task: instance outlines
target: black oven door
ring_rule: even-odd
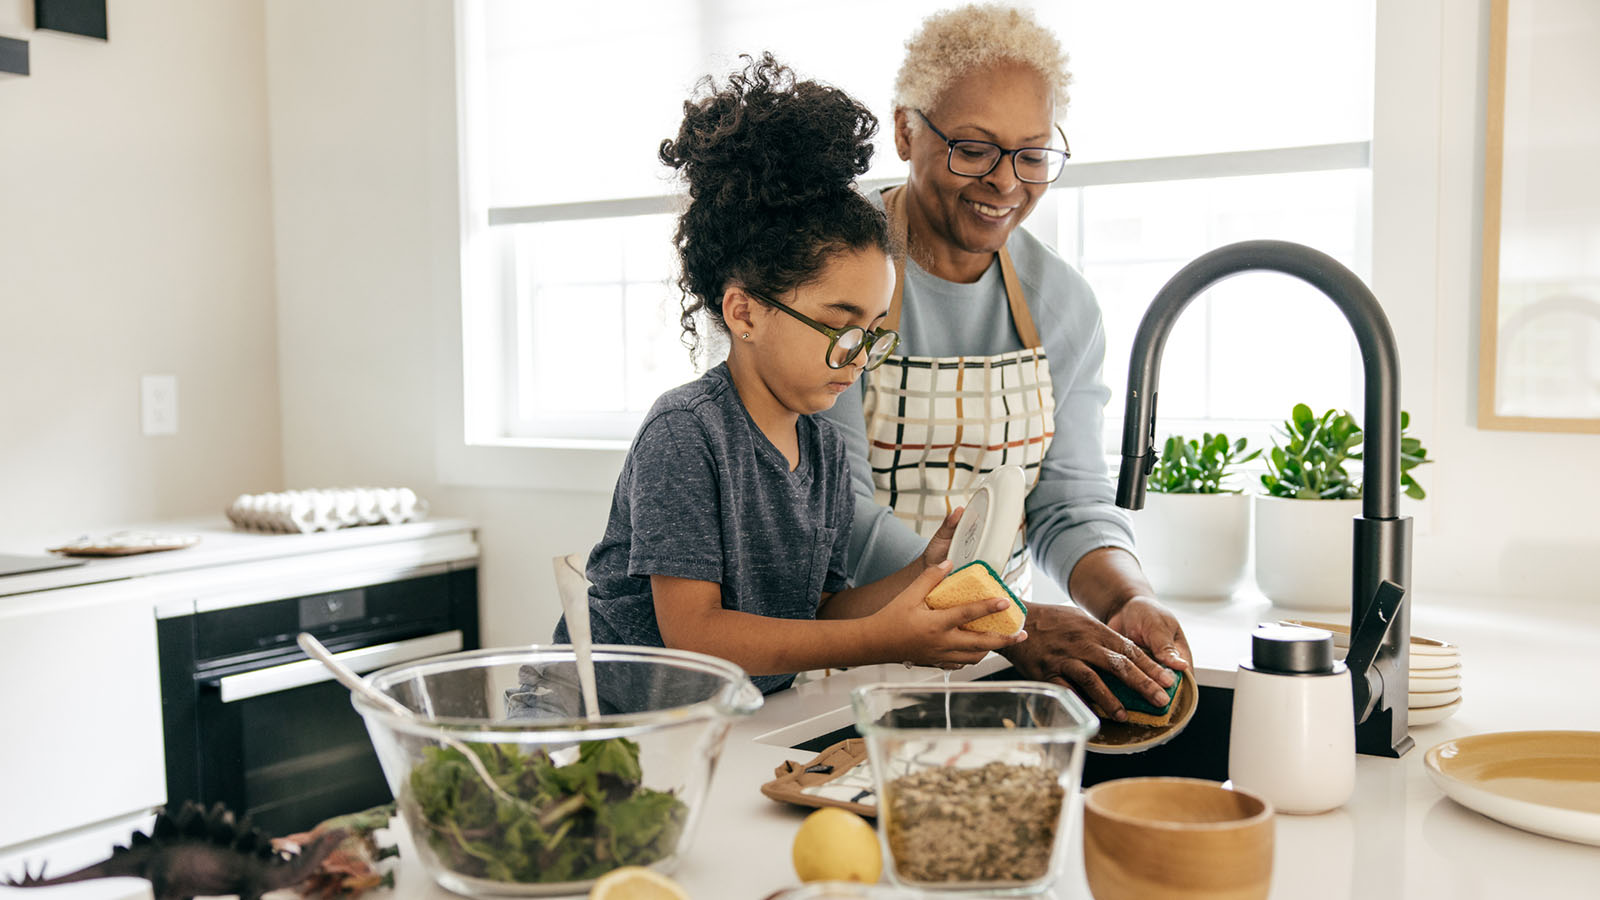
[[[169,806],[190,798],[206,805],[219,801],[273,836],[303,831],[326,819],[390,801],[391,795],[363,722],[351,705],[349,691],[336,683],[321,664],[305,657],[293,640],[301,629],[313,633],[357,673],[477,646],[475,570],[463,570],[351,590],[286,599],[158,621],[161,655]]]

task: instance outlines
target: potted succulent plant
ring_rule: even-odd
[[[1251,503],[1242,490],[1225,484],[1237,467],[1258,457],[1260,450],[1246,451],[1246,439],[1231,441],[1226,435],[1205,433],[1198,442],[1176,434],[1168,438],[1149,480],[1145,508],[1133,515],[1140,561],[1158,595],[1191,598],[1228,598],[1247,580]]]
[[[1306,404],[1297,404],[1280,428],[1282,438],[1264,458],[1268,471],[1260,477],[1266,493],[1255,498],[1255,575],[1258,588],[1276,605],[1296,608],[1349,611],[1351,602],[1351,549],[1354,519],[1361,511],[1362,484],[1346,468],[1347,462],[1361,460],[1363,431],[1349,411],[1329,410],[1317,417]],[[1405,434],[1410,414],[1401,412],[1401,483],[1407,497],[1422,499],[1426,493],[1410,473],[1413,468],[1430,461],[1419,440]]]

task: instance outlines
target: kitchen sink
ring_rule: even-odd
[[[1184,731],[1167,743],[1141,752],[1126,754],[1087,753],[1082,781],[1084,787],[1119,778],[1137,776],[1180,776],[1226,781],[1233,691],[1229,688],[1200,685],[1197,711]],[[852,723],[844,725],[788,745],[794,749],[817,753],[841,741],[861,736]],[[983,681],[1019,680],[1016,671],[1009,667],[974,680]]]

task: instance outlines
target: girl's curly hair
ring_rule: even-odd
[[[884,216],[853,188],[854,179],[869,169],[878,120],[866,107],[841,90],[816,81],[800,80],[768,51],[758,59],[744,54],[745,67],[719,88],[709,75],[698,83],[694,97],[684,103],[684,118],[676,138],[662,141],[658,156],[687,182],[689,201],[673,236],[681,264],[681,327],[692,356],[703,338],[694,322],[698,312],[726,332],[721,309],[723,293],[731,282],[773,298],[814,279],[834,253],[872,248],[890,252],[889,234]]]

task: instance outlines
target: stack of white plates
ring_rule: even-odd
[[[1413,635],[1411,639],[1408,693],[1408,724],[1413,727],[1434,724],[1451,716],[1460,708],[1462,700],[1460,651],[1458,646],[1449,642]],[[1337,656],[1341,657],[1348,649],[1350,629],[1347,625],[1305,620],[1284,620],[1289,623],[1327,630],[1333,633]]]

